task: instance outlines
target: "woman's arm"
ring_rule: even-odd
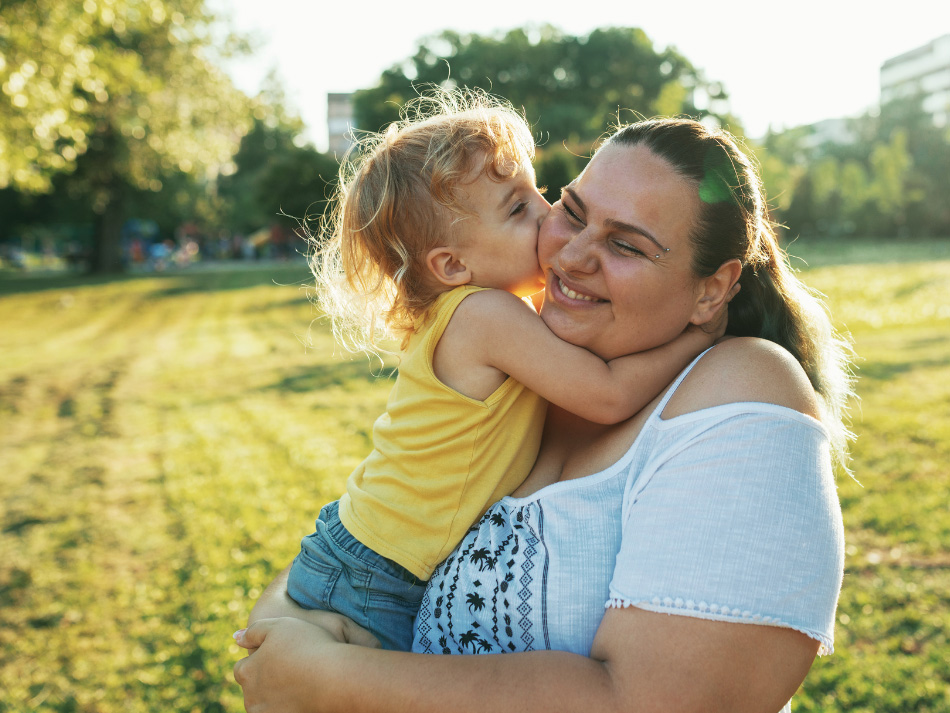
[[[247,710],[253,713],[276,711],[319,713],[343,711],[435,713],[517,709],[526,712],[587,711],[609,713],[700,712],[776,713],[802,682],[816,654],[818,643],[796,631],[768,626],[728,623],[654,613],[632,608],[608,610],[595,640],[591,657],[553,651],[481,656],[438,656],[382,651],[338,643],[330,634],[289,619],[260,621],[247,631],[245,645],[258,650],[235,665],[235,678],[243,686]]]
[[[282,617],[294,617],[304,619],[305,610],[292,600],[287,593],[287,581],[290,569],[290,564],[285,569],[281,571],[264,591],[252,609],[248,622],[249,626],[262,619]]]

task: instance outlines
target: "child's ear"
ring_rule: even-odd
[[[714,274],[702,280],[702,288],[691,323],[701,325],[710,321],[724,304],[729,302],[735,295],[739,287],[737,283],[742,271],[742,267],[739,260],[734,259],[724,262]]]
[[[441,283],[447,286],[454,287],[468,284],[472,278],[471,270],[465,264],[462,258],[450,247],[443,246],[434,248],[427,253],[426,264],[433,276]]]

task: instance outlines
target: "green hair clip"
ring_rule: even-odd
[[[718,152],[708,151],[704,161],[704,176],[699,186],[699,197],[703,202],[712,204],[732,200],[733,194],[732,189],[725,177],[729,175],[734,175],[734,169],[727,157]]]

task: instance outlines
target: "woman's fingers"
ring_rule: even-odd
[[[326,629],[295,618],[283,617],[259,620],[242,632],[236,632],[235,641],[250,650],[248,656],[237,661],[233,668],[234,679],[242,688],[246,710],[250,713],[300,713],[315,710],[314,691],[319,691],[319,668],[315,665],[325,657],[333,658],[333,652],[338,646],[336,636]]]
[[[255,649],[260,647],[273,625],[279,619],[263,619],[256,622],[247,628],[237,631],[232,635],[236,643],[240,646],[247,649]]]
[[[291,613],[291,618],[298,619],[321,628],[335,640],[342,643],[349,643],[374,648],[381,648],[378,639],[370,632],[343,615],[333,612],[318,610],[305,610],[301,608]],[[242,630],[234,634],[235,640],[239,645],[248,648],[242,641],[244,640],[243,632],[248,630]],[[254,629],[253,625],[249,628]]]

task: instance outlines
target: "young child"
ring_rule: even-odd
[[[384,412],[373,428],[374,451],[351,473],[342,499],[323,507],[314,534],[305,538],[288,576],[288,593],[301,607],[339,611],[374,633],[385,648],[407,650],[411,644],[413,620],[428,577],[489,505],[513,491],[529,473],[538,451],[547,400],[594,422],[617,423],[639,411],[718,335],[688,331],[667,346],[607,363],[584,349],[558,340],[524,298],[545,288],[537,254],[539,226],[551,208],[535,186],[533,136],[521,115],[487,95],[457,92],[419,99],[416,115],[362,141],[352,165],[341,171],[341,184],[329,225],[330,241],[313,259],[319,296],[339,339],[351,348],[373,349],[382,333],[403,339],[399,372]]]

